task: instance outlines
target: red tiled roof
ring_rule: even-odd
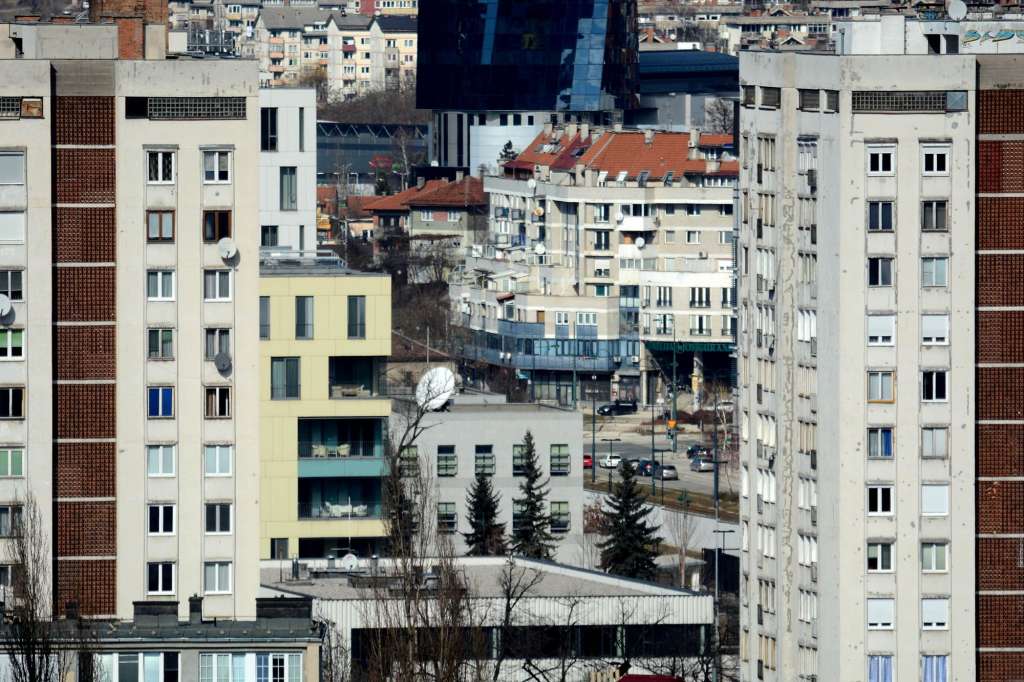
[[[572,168],[577,162],[578,155],[577,150],[588,147],[592,143],[592,138],[582,139],[578,133],[569,140],[564,133],[556,139],[551,135],[542,131],[515,159],[505,164],[507,168],[532,170],[535,165],[540,165],[563,170]]]
[[[446,180],[427,180],[423,187],[414,186],[398,193],[377,198],[364,204],[362,208],[369,212],[400,212],[409,210],[408,201],[419,194],[432,191],[446,184]]]
[[[411,206],[468,207],[486,205],[487,201],[483,189],[483,183],[481,179],[473,176],[466,176],[460,181],[443,184],[429,191],[423,191],[409,198],[406,203]]]
[[[729,134],[714,134],[702,133],[700,136],[699,145],[703,147],[716,147],[731,146],[733,143],[733,137]]]
[[[708,161],[701,159],[689,159],[689,133],[655,132],[652,141],[648,144],[642,131],[608,132],[599,138],[596,143],[581,156],[580,162],[595,170],[607,172],[609,179],[615,178],[620,172],[625,171],[628,178],[635,178],[643,171],[648,171],[650,179],[662,179],[670,170],[676,178],[688,174],[708,174],[727,175],[738,174],[738,161],[721,161],[717,172],[711,174],[707,170]]]

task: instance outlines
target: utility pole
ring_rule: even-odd
[[[621,441],[621,438],[602,438],[602,441],[608,442],[609,446],[608,456],[609,464],[611,463],[611,458],[613,454],[613,443]],[[608,491],[611,492],[612,488],[612,473],[613,467],[608,467]]]
[[[671,416],[673,423],[678,426],[677,415],[677,357],[676,350],[675,325],[673,325],[672,367],[672,393]],[[672,445],[672,451],[677,453],[677,433],[674,428],[671,435]]]
[[[591,479],[592,483],[596,483],[597,454],[596,445],[596,397],[597,393],[596,388],[597,375],[592,375],[591,398],[592,396],[592,465],[591,467],[592,475]]]

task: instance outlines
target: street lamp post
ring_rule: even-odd
[[[596,471],[598,454],[596,448],[596,400],[597,394],[596,385],[597,375],[592,375],[591,395],[592,399],[592,465],[591,467],[592,475],[591,479],[592,483],[596,483]]]
[[[602,438],[601,440],[604,442],[608,442],[609,446],[608,457],[609,455],[609,465],[611,462],[611,458],[613,454],[613,442],[620,442],[622,438]],[[611,493],[612,485],[612,467],[608,467],[608,489]]]
[[[719,622],[720,616],[719,593],[719,555],[725,545],[725,535],[729,533],[734,533],[735,531],[731,529],[717,529],[717,517],[716,520],[716,529],[713,531],[717,537],[715,549],[714,574],[714,621],[713,630],[714,652],[715,662],[712,679],[716,682],[719,680],[721,661],[721,650],[719,638]],[[716,511],[717,509],[717,497],[716,499]]]
[[[656,494],[656,482],[654,474],[654,471],[658,471],[661,476],[661,500],[664,505],[664,474],[662,470],[664,465],[664,457],[666,452],[671,452],[671,448],[659,448],[654,450],[652,456],[652,471],[651,494],[653,499]],[[660,461],[661,467],[654,469],[654,462],[656,462],[658,453],[662,456]]]

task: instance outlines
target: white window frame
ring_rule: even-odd
[[[895,372],[891,370],[869,370],[867,374],[867,399],[869,403],[880,403],[889,404],[895,402]],[[872,397],[871,389],[872,379],[873,375],[878,375],[879,389],[879,397]],[[883,389],[886,377],[888,377],[889,389],[889,396],[885,397],[885,393]]]
[[[923,426],[921,430],[921,456],[924,458],[931,458],[942,459],[948,457],[949,451],[949,429],[945,426]],[[941,453],[935,448],[936,443],[941,443]],[[926,447],[929,443],[931,446],[929,453]]]
[[[921,401],[924,403],[944,403],[949,401],[950,387],[950,371],[945,369],[927,369],[921,371]],[[942,377],[941,386],[941,397],[939,393],[940,384],[939,379],[940,375]],[[931,397],[925,397],[930,388],[931,393]]]
[[[12,478],[16,479],[25,477],[25,447],[22,445],[0,446],[0,453],[4,454],[2,461],[5,462],[5,467],[0,470],[0,478]],[[12,464],[15,457],[15,453],[17,453],[17,457],[20,463],[21,474],[12,474],[13,469]]]
[[[204,444],[204,461],[203,466],[204,476],[209,477],[228,477],[233,475],[233,445],[229,444],[215,443]],[[209,465],[211,452],[215,462],[219,463],[224,451],[227,451],[227,459],[228,469],[226,472],[220,471],[211,474]]]
[[[233,572],[232,561],[205,561],[203,568],[203,586],[204,594],[232,594]],[[208,572],[212,567],[217,584],[212,589],[207,580],[209,576]],[[225,586],[220,584],[222,576],[221,569],[225,570],[227,585]]]
[[[923,541],[921,544],[921,553],[920,557],[921,565],[921,571],[924,573],[941,574],[948,573],[949,569],[949,545],[948,541]],[[941,548],[942,564],[942,568],[935,568],[938,562],[935,560],[939,555],[936,548]],[[929,560],[926,564],[925,547],[932,548],[928,554]]]
[[[449,210],[447,213],[447,222],[451,223],[459,221],[459,211]]]
[[[204,302],[230,302],[232,299],[233,279],[233,271],[229,269],[219,268],[207,268],[203,270],[203,297]],[[214,289],[214,296],[209,297],[206,287],[206,281],[208,273],[216,273],[214,277],[215,286]],[[226,295],[221,290],[222,277],[219,273],[227,273],[227,290]]]
[[[230,184],[232,180],[232,152],[229,150],[203,150],[203,184]],[[222,155],[227,157],[227,179],[220,179],[218,176],[220,167],[219,162]],[[213,168],[214,180],[207,177],[208,170],[206,166],[207,159],[212,157],[214,163]]]
[[[147,535],[151,537],[157,536],[166,537],[175,535],[177,526],[177,514],[176,505],[172,503],[153,502],[147,504],[147,514],[146,519]],[[155,507],[159,508],[160,530],[154,532],[150,528],[150,517],[151,509]],[[163,510],[169,507],[171,510],[171,530],[164,529],[164,517]]]
[[[890,630],[894,629],[895,614],[895,599],[891,598],[868,598],[866,601],[867,623],[867,630]],[[874,617],[872,615],[872,610],[877,610]]]
[[[22,186],[26,184],[26,154],[24,151],[16,150],[0,150],[0,157],[20,158],[20,179],[13,182],[6,182],[0,181],[0,186]]]
[[[230,536],[233,532],[235,520],[234,516],[235,514],[234,506],[231,502],[223,501],[208,501],[204,503],[203,529],[205,535],[224,536]],[[227,530],[217,530],[211,531],[206,529],[207,515],[211,506],[218,507],[217,518],[218,528],[222,522],[222,517],[219,511],[219,507],[227,507],[227,514],[228,526]]]
[[[890,460],[894,458],[895,454],[895,435],[893,426],[869,426],[867,432],[867,442],[868,457],[873,459]],[[890,452],[885,455],[883,445],[884,441],[883,434],[886,431],[890,432],[889,443]]]
[[[946,176],[950,175],[951,146],[948,144],[923,144],[921,147],[921,170],[923,176]],[[928,169],[929,160],[932,165],[931,171]]]
[[[871,484],[867,486],[866,496],[866,508],[868,516],[893,516],[895,512],[895,503],[894,486],[890,484]],[[878,506],[880,510],[872,511],[870,504],[871,490],[877,490],[877,498]],[[883,505],[883,497],[882,493],[885,489],[889,491],[889,505],[888,510],[882,509]]]
[[[146,593],[150,595],[174,595],[176,590],[177,576],[176,563],[168,561],[156,561],[154,562],[147,562],[146,567],[146,574],[145,578],[146,584]],[[170,564],[171,570],[170,578],[172,584],[168,587],[161,584],[157,590],[150,590],[148,577],[149,567],[154,564],[162,566]],[[163,573],[162,569],[159,573],[158,583],[162,583],[162,577]]]
[[[926,597],[921,599],[921,621],[923,630],[949,630],[949,597]]]
[[[420,220],[423,222],[433,222],[433,214],[431,210],[425,209],[420,209]]]
[[[921,316],[921,343],[924,345],[949,345],[950,331],[950,317],[948,313],[923,313]],[[934,327],[931,329],[926,329],[926,327]]]
[[[869,314],[867,317],[867,346],[891,346],[895,345],[896,326],[896,314]]]
[[[943,483],[925,483],[921,485],[921,515],[931,517],[944,517],[949,515],[949,484]],[[931,510],[926,512],[926,498],[936,496],[931,502],[937,502],[941,493],[942,499],[942,504],[937,507],[940,511]]]
[[[701,242],[701,230],[686,230],[685,235],[685,243],[691,245],[699,245]]]
[[[169,149],[157,149],[155,150],[147,150],[146,157],[146,174],[147,184],[154,185],[173,185],[176,181],[177,166],[176,151]],[[162,175],[163,166],[162,156],[169,155],[171,159],[171,175],[170,179],[160,177],[156,180],[151,179],[149,175],[149,169],[150,157],[157,154],[157,166],[158,176]]]
[[[879,573],[890,573],[894,572],[894,543],[886,541],[873,541],[867,543],[866,550],[866,572],[870,574]],[[876,558],[878,567],[874,569],[870,568],[871,554],[873,548],[877,553]],[[887,566],[883,558],[886,547],[888,551],[888,559]]]
[[[25,341],[26,330],[21,327],[5,327],[0,330],[0,354],[0,362],[24,361],[25,357],[26,342]],[[13,340],[16,333],[20,334],[21,342],[19,346],[13,345]],[[13,354],[16,349],[18,354]]]
[[[947,287],[949,282],[949,260],[948,256],[926,256],[921,258],[921,286],[924,288],[940,288]],[[935,265],[940,262],[943,262],[943,275],[941,283],[937,281]],[[925,263],[931,263],[931,268],[930,277],[926,279]]]
[[[176,293],[176,274],[175,270],[163,269],[149,269],[146,274],[146,292],[148,301],[174,301]],[[158,292],[157,296],[149,297],[148,285],[150,274],[156,274]],[[165,282],[169,277],[170,283],[170,296],[165,296],[162,294]]]
[[[146,469],[148,478],[173,478],[176,474],[176,445],[164,443],[152,443],[146,445]],[[150,473],[150,454],[155,450],[159,453],[159,457],[158,461],[160,465],[158,473]],[[171,456],[170,462],[171,466],[170,472],[163,470],[164,458],[164,453],[169,449]]]
[[[897,148],[895,144],[867,144],[866,168],[868,176],[894,176],[896,171],[897,152]],[[878,156],[878,169],[872,170],[873,156]],[[889,169],[884,169],[883,159],[888,158]]]

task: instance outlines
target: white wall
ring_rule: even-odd
[[[296,248],[313,249],[316,245],[316,106],[315,91],[310,88],[275,88],[259,90],[260,107],[276,107],[278,111],[278,143],[276,152],[262,151],[259,157],[259,226],[254,226],[258,244],[262,225],[276,225],[278,229],[278,245]],[[297,210],[281,211],[280,206],[280,167],[297,167]],[[300,111],[301,111],[303,136],[301,148],[299,131]]]

